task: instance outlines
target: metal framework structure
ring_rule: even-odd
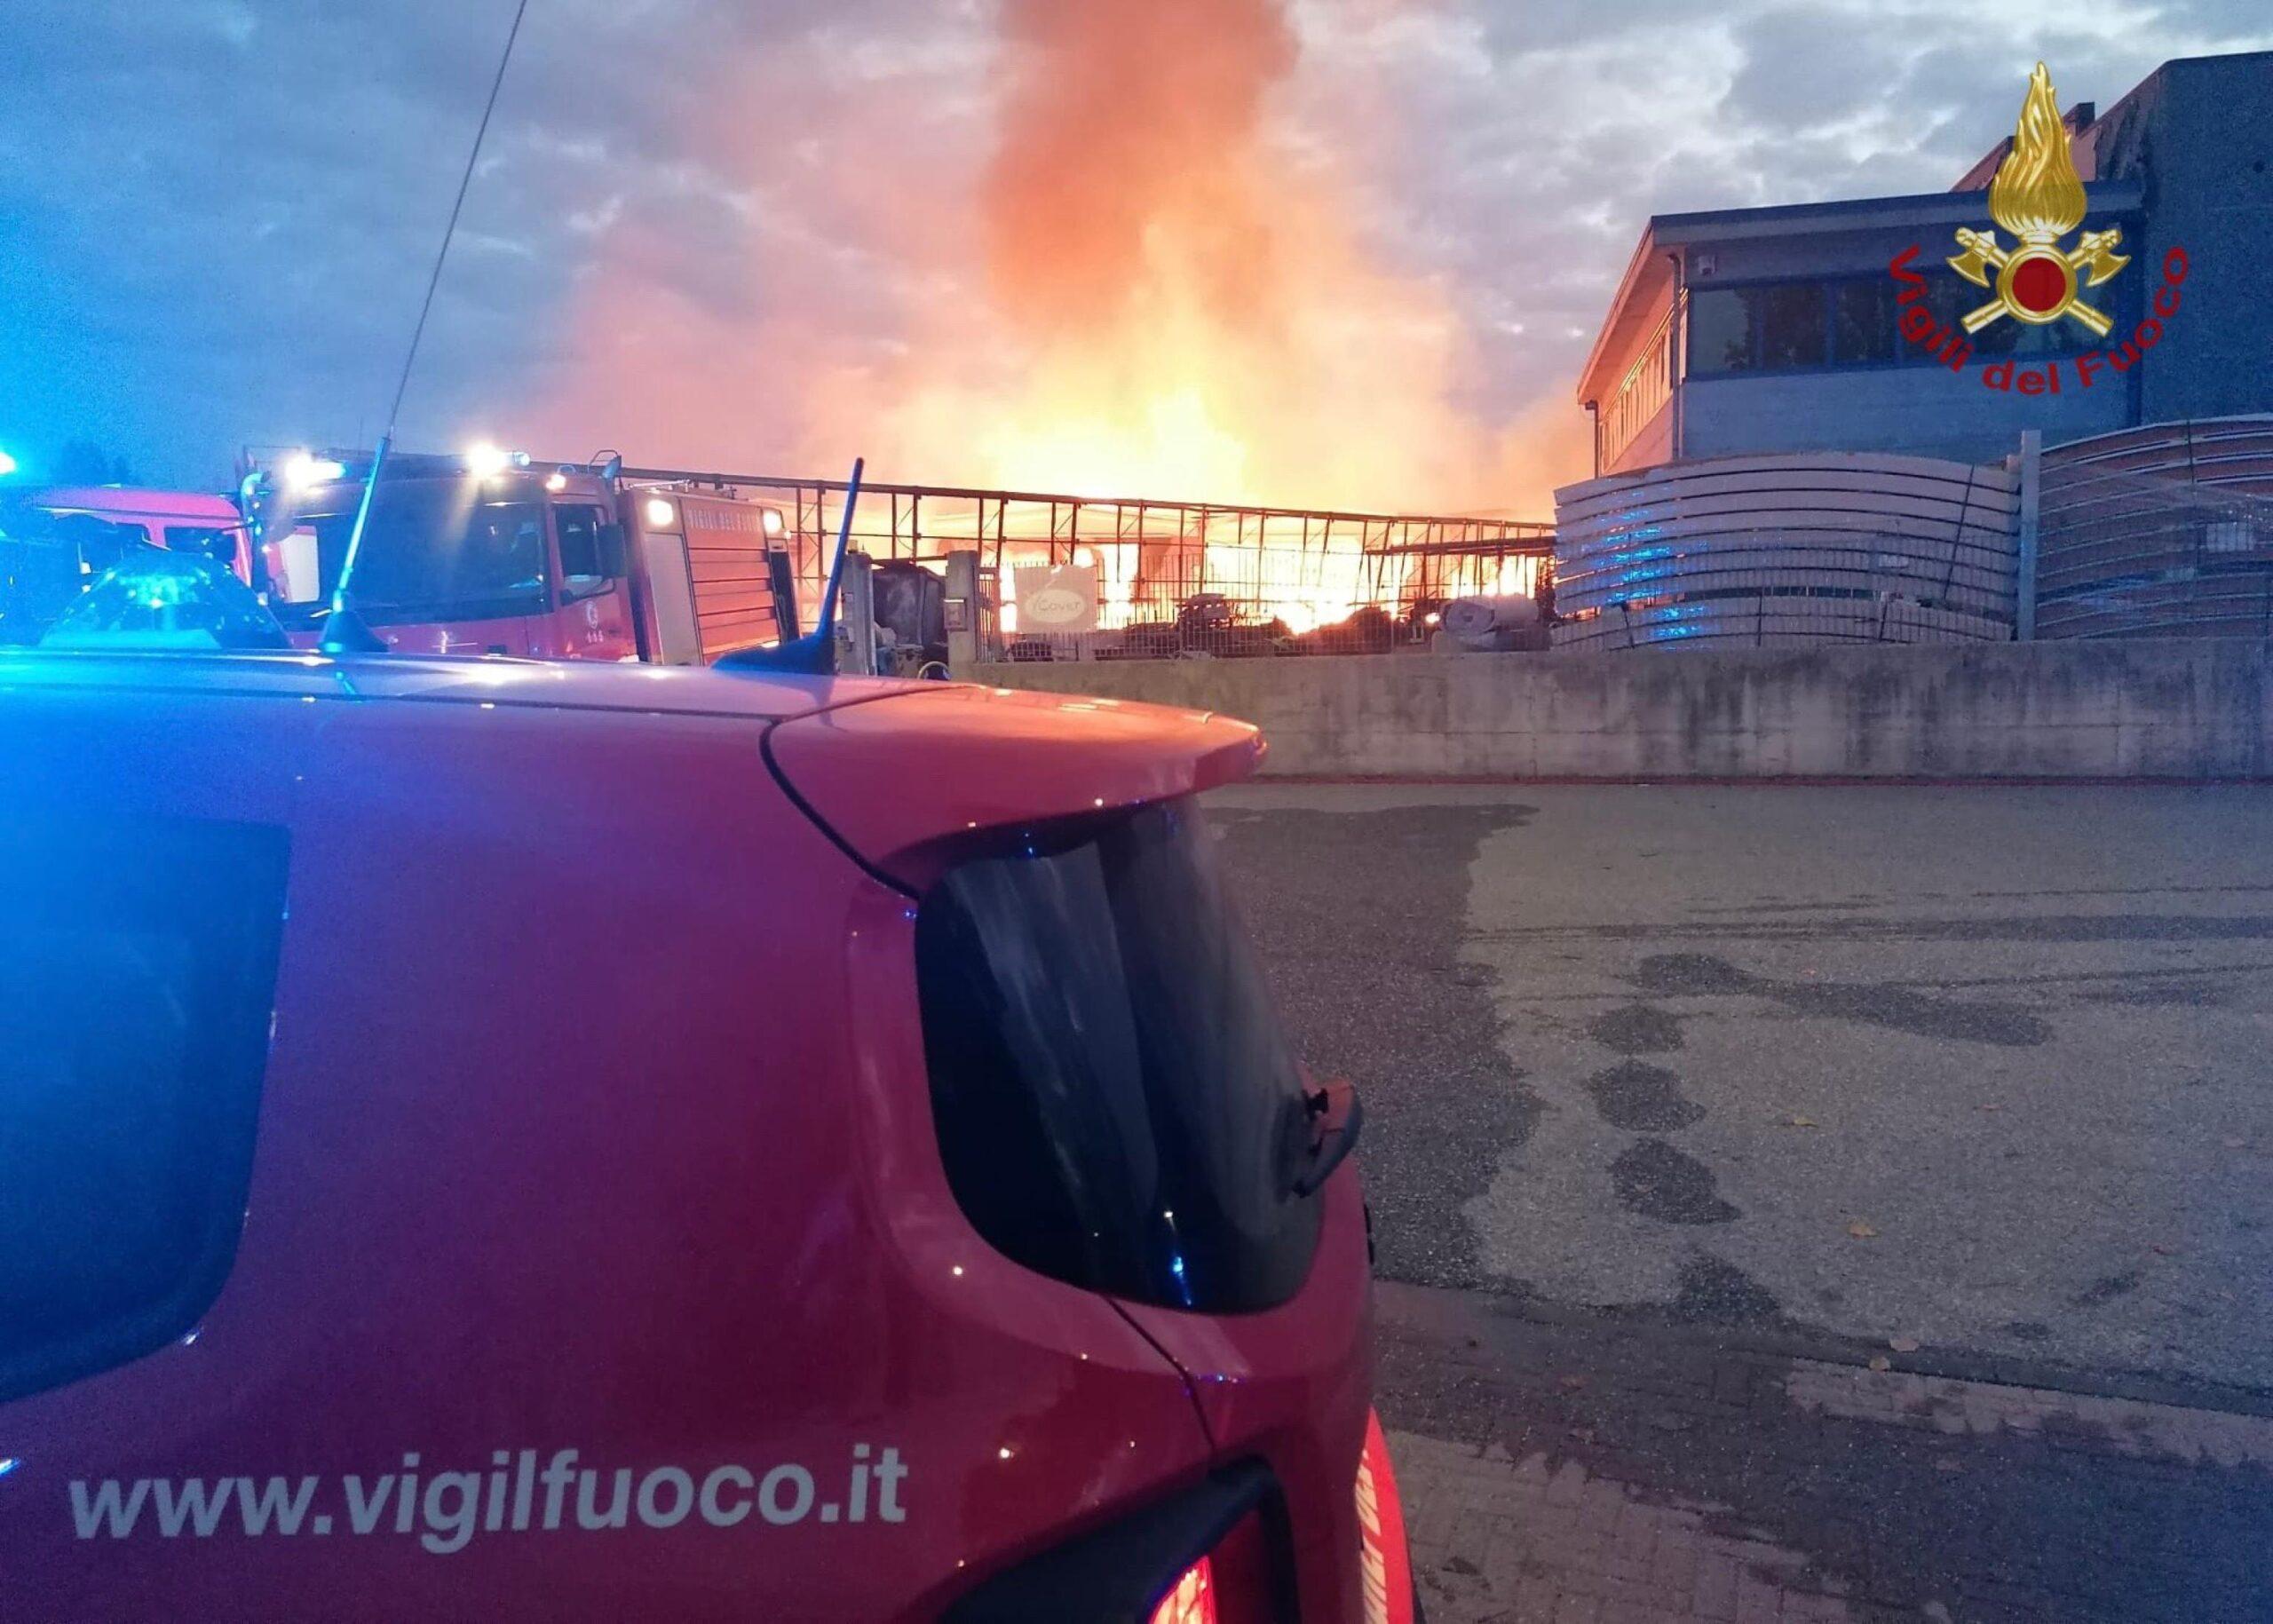
[[[1381,622],[1416,629],[1427,609],[1453,596],[1529,590],[1553,548],[1553,526],[1490,516],[1404,515],[864,481],[851,531],[853,546],[875,559],[943,560],[950,551],[974,551],[996,609],[1011,608],[989,629],[1005,639],[1017,635],[1009,572],[1026,565],[1097,564],[1107,586],[1099,619],[1102,631],[1175,624],[1186,605],[1203,595],[1221,598],[1235,622],[1263,628],[1277,622],[1287,638],[1342,622],[1366,606],[1382,610]],[[817,602],[848,486],[843,481],[762,474],[626,468],[625,478],[726,489],[780,506],[789,522],[801,608]]]
[[[2179,635],[2273,637],[2273,416],[2255,416],[2147,425],[2046,449],[2043,456],[2037,621],[2039,635],[2047,638]]]

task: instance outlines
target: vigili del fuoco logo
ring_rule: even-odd
[[[1937,317],[1927,305],[1928,279],[1910,267],[1921,253],[1914,244],[1896,257],[1888,268],[1897,283],[1898,325],[1905,339],[1961,375],[1974,354],[1973,336],[2007,320],[2032,328],[2073,321],[2095,338],[2105,340],[2116,324],[2105,308],[2084,296],[2113,280],[2128,264],[2119,227],[2083,231],[2071,248],[2062,243],[2085,222],[2087,199],[2047,67],[2039,61],[2031,75],[2010,149],[1999,166],[1989,191],[1990,217],[2016,241],[2008,247],[1993,231],[1959,228],[1950,269],[1992,297],[1951,321]],[[2031,395],[2061,393],[2063,369],[2071,368],[2074,387],[2091,388],[2108,372],[2126,373],[2163,336],[2162,320],[2176,314],[2190,263],[2183,250],[2174,246],[2166,255],[2151,311],[2119,345],[2024,366],[2007,359],[1982,367],[1978,376],[1985,387]]]

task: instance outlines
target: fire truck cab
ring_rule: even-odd
[[[780,510],[688,480],[626,482],[604,466],[531,463],[525,456],[478,452],[461,456],[391,455],[381,468],[350,589],[350,601],[363,622],[396,652],[693,664],[796,637],[798,628],[785,527]],[[352,454],[297,454],[246,475],[240,496],[254,539],[249,579],[297,644],[319,643],[364,493],[368,460]]]

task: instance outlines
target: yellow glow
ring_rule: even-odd
[[[486,479],[502,474],[511,463],[508,454],[493,444],[479,442],[467,448],[463,455],[468,471],[477,478]]]
[[[297,492],[308,490],[318,485],[344,477],[344,465],[334,459],[318,458],[305,451],[294,453],[283,464],[283,478],[288,487]]]

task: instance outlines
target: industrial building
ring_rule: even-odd
[[[2024,428],[2053,445],[2142,424],[2273,411],[2273,300],[2266,297],[2265,254],[2273,234],[2273,51],[2166,61],[2103,114],[2084,101],[2063,115],[2071,154],[2085,187],[2087,227],[2119,230],[2127,266],[2086,296],[2109,324],[2102,337],[2067,319],[2039,326],[2008,319],[1962,335],[1961,317],[1982,296],[1948,267],[1959,232],[1989,225],[1986,190],[2011,142],[1986,154],[1948,193],[1655,216],[1646,225],[1578,382],[1578,400],[1595,417],[1595,473],[1612,475],[1678,459],[1814,451],[1882,452],[1980,463],[2012,454]],[[1941,344],[1904,336],[1904,281],[1889,271],[1905,253]],[[2152,344],[2124,352],[2148,322]]]

